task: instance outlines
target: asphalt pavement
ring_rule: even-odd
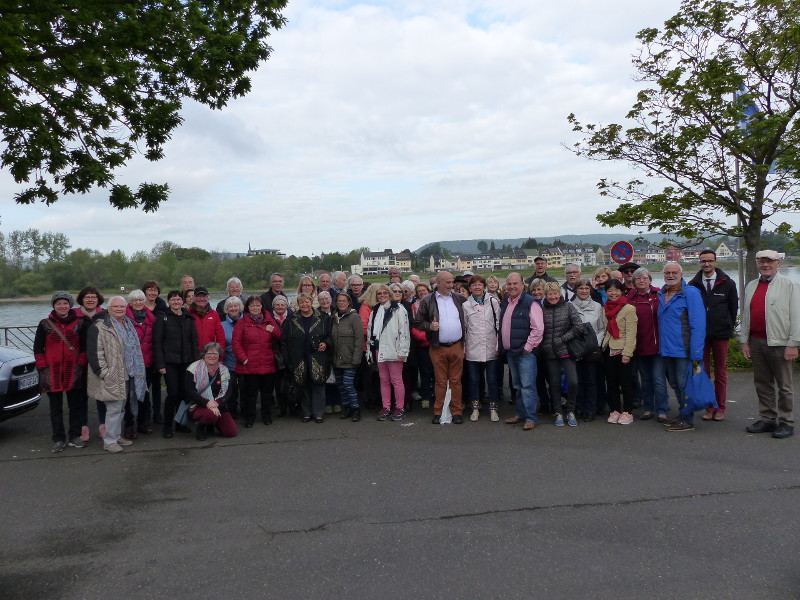
[[[728,421],[698,424],[694,432],[668,433],[653,420],[622,427],[599,420],[573,428],[554,426],[548,416],[531,432],[483,417],[476,423],[432,426],[430,410],[416,409],[401,422],[376,422],[375,411],[366,411],[360,424],[329,417],[322,425],[278,418],[273,425],[241,429],[237,438],[199,441],[189,434],[142,436],[119,456],[106,453],[95,436],[88,447],[51,455],[47,399],[37,410],[0,425],[0,477],[2,493],[0,596],[3,600],[108,599],[412,599],[441,598],[800,599],[798,524],[800,520],[799,439],[746,434],[743,428],[757,417],[751,372],[730,375]],[[513,408],[504,404],[501,416],[512,416]]]

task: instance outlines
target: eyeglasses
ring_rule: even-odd
[[[711,259],[713,260],[700,260],[699,262],[702,264],[710,264],[715,262],[715,260]]]
[[[387,295],[390,293],[386,291],[380,291],[375,294],[378,296],[383,295]]]

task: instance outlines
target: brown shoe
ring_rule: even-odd
[[[137,439],[138,436],[134,427],[126,427],[124,431],[124,437],[130,440]]]
[[[523,419],[517,416],[515,416],[505,420],[506,425],[507,424],[518,424],[524,421],[523,420]]]
[[[710,412],[706,412],[702,417],[702,420],[706,421],[710,421],[714,419],[715,412]]]
[[[719,412],[719,411],[714,413],[713,421],[724,421],[725,419],[725,413],[723,412]]]
[[[529,431],[534,429],[535,427],[535,423],[528,421],[526,421],[523,426],[523,430],[525,431]]]

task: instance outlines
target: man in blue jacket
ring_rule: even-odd
[[[686,284],[682,277],[682,268],[678,263],[670,262],[665,265],[663,272],[665,286],[658,292],[659,300],[658,318],[659,322],[659,348],[664,361],[666,378],[675,392],[680,409],[680,415],[668,424],[668,432],[690,431],[694,429],[694,414],[687,406],[684,390],[687,372],[691,361],[695,375],[700,372],[704,349],[706,332],[706,312],[700,292],[695,288]]]

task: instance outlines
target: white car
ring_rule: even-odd
[[[39,379],[34,357],[32,355],[10,347],[0,346],[0,422],[36,408],[40,402]]]

